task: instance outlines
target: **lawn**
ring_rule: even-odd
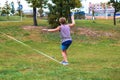
[[[22,22],[0,22],[0,32],[7,34],[28,45],[32,47],[27,47],[9,38],[1,33],[0,36],[0,80],[120,80],[120,49],[120,24],[118,21],[117,26],[113,26],[113,24],[112,20],[96,20],[94,24],[91,20],[76,20],[76,27],[71,30],[72,34],[73,42],[68,51],[68,55],[69,63],[71,63],[67,66],[64,66],[34,51],[33,49],[36,49],[60,61],[62,60],[62,58],[60,48],[60,41],[59,34],[58,32],[52,33],[46,33],[41,31],[41,29],[48,26],[47,20],[43,20],[39,19],[38,22],[39,27],[33,28],[24,29],[24,27],[29,26],[31,26],[33,23],[31,18],[24,18]]]
[[[21,16],[0,16],[0,21],[21,21]]]

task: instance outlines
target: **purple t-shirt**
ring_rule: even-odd
[[[63,43],[64,42],[70,40],[72,40],[70,32],[70,28],[69,25],[61,25],[60,28],[60,35]]]

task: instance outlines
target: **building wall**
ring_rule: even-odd
[[[108,3],[96,3],[94,4],[90,2],[89,5],[88,9],[89,7],[89,14],[92,14],[92,10],[94,10],[96,16],[107,15],[108,16],[112,16],[114,12],[114,7],[113,9],[112,4],[108,5],[106,4]]]

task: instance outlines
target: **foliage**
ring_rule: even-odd
[[[114,25],[116,25],[116,20],[115,16],[118,11],[120,11],[120,1],[118,0],[111,0],[107,3],[109,4],[112,3],[113,8],[114,6],[115,11],[114,12],[114,17],[113,15],[114,19]]]
[[[18,3],[18,9],[17,9],[19,16],[22,16],[22,11],[23,7],[20,1]]]
[[[40,15],[41,18],[44,11],[43,10],[43,9],[40,8],[38,11]]]
[[[8,19],[10,17],[8,16],[10,13],[10,9],[11,11],[10,4],[9,6],[8,1],[6,1],[5,4],[5,6],[3,7],[1,15],[7,15]]]
[[[115,9],[115,13],[116,12],[120,11],[120,1],[118,0],[111,0],[107,3],[112,3],[112,5]]]
[[[60,17],[65,17],[68,21],[70,18],[70,9],[72,9],[76,7],[80,7],[81,5],[80,1],[78,0],[52,0],[52,3],[54,4],[49,4],[48,7],[49,7],[49,11],[50,11],[48,15],[48,21],[51,27],[55,27],[59,25],[59,22],[58,21]]]
[[[40,0],[40,2],[41,6],[40,6],[38,11],[40,15],[41,18],[42,16],[44,11],[43,8],[47,8],[47,4],[48,0]]]
[[[37,9],[37,8],[41,8],[42,10],[43,4],[46,4],[47,2],[47,0],[25,0],[30,4],[31,2],[31,5],[29,6],[33,7],[33,21],[35,26],[39,25],[37,23],[37,18],[36,20],[37,14],[36,16],[37,12],[36,13]]]
[[[15,13],[14,2],[11,2],[11,13],[14,14]]]

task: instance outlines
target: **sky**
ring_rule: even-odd
[[[8,1],[8,3],[11,3],[13,1],[15,6],[15,8],[16,10],[18,6],[17,1],[20,1],[23,6],[23,10],[32,10],[32,7],[31,9],[25,0],[22,0],[0,0],[0,6],[2,6],[3,7],[6,1]],[[110,0],[84,0],[82,1],[87,1],[83,3],[86,4],[88,4],[90,2],[95,3],[106,2]]]

